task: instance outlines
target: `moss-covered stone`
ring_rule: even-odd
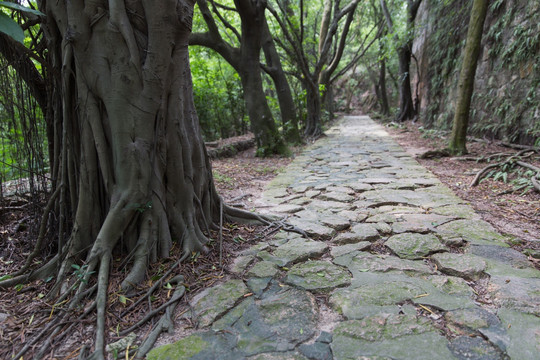
[[[480,257],[474,255],[468,254],[439,253],[430,257],[437,266],[438,270],[446,274],[456,276],[462,277],[466,279],[471,279],[476,280],[485,275],[484,270],[486,270],[487,266],[486,262]]]
[[[438,226],[436,231],[443,233],[456,235],[461,237],[469,243],[479,245],[495,245],[507,247],[506,238],[500,234],[489,224],[481,220],[457,220]]]
[[[208,326],[219,316],[234,306],[238,299],[248,292],[248,290],[244,283],[240,280],[230,280],[226,282],[207,289],[195,296],[190,303],[192,307],[194,316],[198,322],[200,327]]]
[[[326,292],[336,288],[345,286],[350,284],[351,276],[348,271],[343,268],[324,261],[309,261],[293,266],[289,271],[285,280],[288,284],[308,290],[316,292]]]
[[[373,284],[369,284],[355,288],[338,289],[332,293],[329,301],[332,308],[339,313],[349,318],[360,318],[364,316],[366,311],[365,306],[387,306],[391,305],[398,309],[398,304],[416,297],[420,295],[425,294],[425,290],[420,286],[416,284],[399,281],[388,281]]]
[[[202,339],[200,335],[195,334],[182,339],[174,343],[165,345],[152,349],[147,355],[146,360],[167,360],[188,359],[196,355],[209,347],[210,344]]]
[[[317,258],[327,251],[328,247],[325,243],[302,238],[296,238],[281,246],[273,252],[273,255],[278,258],[286,259],[288,264],[309,259],[310,258]]]
[[[247,276],[252,277],[257,277],[261,278],[274,277],[279,271],[279,270],[275,264],[271,262],[267,261],[262,261],[257,263],[247,272]]]
[[[440,335],[427,319],[409,315],[396,315],[383,314],[367,317],[361,320],[350,320],[338,324],[334,331],[332,347],[334,358],[343,359],[383,358],[402,359],[422,359],[426,360],[439,359],[455,359],[448,349],[446,339]]]
[[[433,273],[433,270],[423,262],[405,259],[401,259],[394,256],[380,255],[374,255],[366,253],[358,253],[352,260],[348,266],[350,271],[352,272],[355,277],[360,275],[366,271],[379,272],[399,271],[403,272],[428,275]]]
[[[430,254],[438,252],[446,251],[446,248],[433,234],[404,233],[390,237],[385,243],[386,246],[392,250],[395,254],[401,258],[414,260],[423,258]]]

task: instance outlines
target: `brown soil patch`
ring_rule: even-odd
[[[227,203],[246,209],[254,209],[253,201],[260,195],[267,183],[271,180],[291,162],[293,158],[279,157],[273,157],[263,158],[255,157],[255,148],[252,148],[239,153],[235,156],[230,158],[218,159],[212,161],[214,178],[218,191]]]

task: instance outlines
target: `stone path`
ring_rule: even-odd
[[[540,359],[540,274],[522,254],[509,248],[508,239],[499,234],[467,205],[401,149],[382,128],[367,117],[346,117],[320,140],[310,147],[271,183],[262,199],[270,211],[289,217],[288,221],[306,231],[310,237],[303,238],[294,233],[279,233],[270,241],[253,246],[238,257],[231,269],[236,278],[206,290],[191,300],[192,315],[200,330],[175,343],[156,348],[148,355],[148,359],[506,359]]]

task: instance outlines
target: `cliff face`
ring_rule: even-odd
[[[492,0],[484,28],[481,54],[478,64],[471,113],[469,133],[477,136],[501,139],[519,143],[540,145],[540,2],[525,0]],[[420,100],[421,118],[425,125],[449,130],[453,118],[458,80],[471,6],[471,0],[423,0],[417,19],[417,31],[413,49],[417,62],[413,60],[411,70],[413,77],[412,82]]]

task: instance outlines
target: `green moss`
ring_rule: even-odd
[[[147,360],[167,360],[186,359],[196,355],[208,347],[209,343],[205,341],[198,335],[192,335],[174,343],[155,348],[148,353]]]

